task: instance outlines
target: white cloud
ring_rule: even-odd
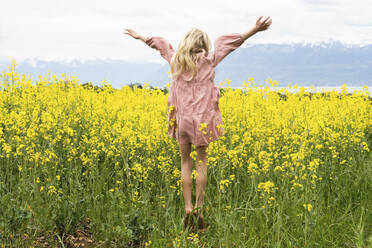
[[[273,23],[268,31],[259,33],[247,40],[245,44],[260,43],[306,42],[318,42],[324,40],[339,40],[346,43],[359,43],[372,42],[371,22],[370,15],[372,9],[371,5],[367,5],[365,0],[356,0],[352,2],[344,0],[284,0],[280,1],[270,0],[252,3],[242,0],[216,1],[172,1],[168,0],[158,1],[146,1],[142,0],[130,1],[111,0],[107,1],[77,0],[13,0],[2,3],[3,10],[0,16],[0,40],[1,48],[0,59],[7,59],[14,58],[19,61],[29,58],[37,57],[49,60],[110,58],[137,61],[162,61],[158,52],[123,34],[123,27],[131,28],[146,36],[156,35],[166,37],[175,48],[186,32],[192,27],[197,27],[207,32],[212,41],[220,35],[232,32],[243,32],[249,30],[255,23],[259,16],[271,16]]]

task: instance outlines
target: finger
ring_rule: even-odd
[[[133,33],[133,30],[129,29],[127,29],[125,30],[129,33]]]
[[[257,21],[258,24],[259,22],[263,16],[260,16]]]
[[[266,18],[263,22],[264,24],[270,17],[270,16]]]

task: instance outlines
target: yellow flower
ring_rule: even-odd
[[[248,172],[253,173],[257,173],[258,171],[258,167],[256,163],[250,163],[248,167]]]
[[[191,232],[187,238],[188,239],[192,241],[198,241],[199,239],[198,238],[198,234],[197,233],[193,233]]]
[[[195,149],[194,151],[190,153],[190,157],[194,160],[196,159],[197,153]]]
[[[222,129],[224,126],[224,124],[218,124],[220,125],[216,125],[216,126],[218,129]]]
[[[198,174],[196,171],[197,170],[193,170],[192,172],[191,179],[196,179],[196,178]]]
[[[203,131],[202,130],[207,128],[207,123],[200,123],[199,131]],[[205,130],[203,133],[206,134]]]
[[[312,207],[312,205],[310,204],[305,204],[303,205],[305,209],[309,212],[311,211]]]
[[[221,180],[220,183],[220,190],[223,190],[225,188],[223,187],[228,187],[230,184],[231,183],[230,180],[226,179],[225,180]]]
[[[56,193],[56,190],[55,186],[52,185],[48,187],[48,194]]]
[[[258,189],[259,191],[263,191],[269,194],[273,191],[274,185],[271,181],[266,181],[268,182],[262,182],[258,184]]]

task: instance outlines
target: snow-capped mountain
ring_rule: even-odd
[[[322,42],[315,44],[296,43],[290,44],[248,44],[239,48],[226,57],[216,68],[215,84],[230,78],[232,87],[241,87],[244,80],[253,77],[256,85],[265,85],[267,79],[271,78],[278,81],[278,86],[285,86],[296,83],[301,86],[335,86],[345,84],[349,86],[372,86],[372,44],[362,45],[347,45],[337,41],[331,42]],[[106,79],[115,89],[131,83],[148,83],[153,86],[163,87],[171,81],[167,74],[171,67],[166,63],[139,63],[117,60],[97,60],[47,61],[39,59],[30,59],[19,63],[17,70],[36,79],[38,75],[46,76],[50,71],[50,74],[76,76],[80,83],[91,82],[96,85]],[[0,61],[0,70],[6,70],[10,65],[10,61]]]

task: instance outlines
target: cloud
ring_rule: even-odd
[[[320,10],[328,10],[336,8],[341,2],[342,4],[342,0],[337,1],[335,0],[302,0],[302,2],[306,8],[312,8]]]
[[[146,36],[156,35],[165,37],[175,48],[190,27],[197,27],[207,32],[212,41],[220,35],[231,32],[241,32],[248,31],[255,23],[259,16],[271,16],[273,23],[268,31],[259,33],[248,40],[245,44],[258,43],[269,43],[314,42],[324,40],[333,39],[345,42],[359,43],[370,39],[369,35],[371,6],[363,6],[364,0],[356,0],[352,2],[344,0],[305,0],[298,1],[286,0],[279,1],[273,0],[251,3],[242,0],[216,1],[173,1],[167,0],[154,2],[142,0],[131,1],[113,0],[106,2],[95,0],[56,0],[52,1],[36,0],[16,0],[4,2],[2,7],[7,10],[0,15],[0,39],[2,47],[0,58],[15,58],[19,60],[35,57],[39,57],[47,60],[82,59],[116,59],[138,61],[160,61],[159,54],[155,51],[128,36],[123,35],[123,27],[130,27]]]

